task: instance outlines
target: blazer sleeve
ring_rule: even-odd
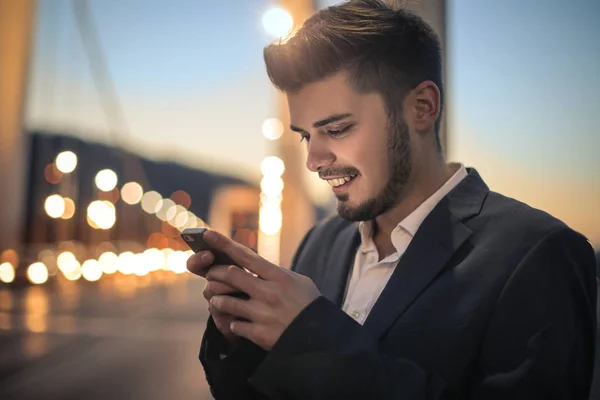
[[[520,263],[508,281],[498,299],[481,350],[472,397],[476,399],[509,399],[513,400],[528,399],[588,399],[592,380],[596,340],[596,297],[594,256],[593,249],[584,237],[569,229],[565,228],[550,233],[537,244]]]
[[[259,400],[268,399],[248,383],[249,377],[253,374],[265,357],[268,352],[243,337],[233,347],[216,327],[212,318],[210,316],[202,339],[199,358],[205,372],[205,376],[210,388],[211,393],[216,400]],[[308,238],[314,229],[313,227],[304,237],[292,261],[291,270],[295,269],[297,261],[304,248]]]
[[[547,236],[531,250],[511,276],[498,300],[485,336],[479,359],[466,397],[479,400],[558,399],[587,399],[593,366],[595,327],[595,288],[591,247],[584,238],[573,232],[564,230]],[[364,328],[324,297],[320,297],[299,314],[274,346],[250,379],[251,384],[271,398],[292,399],[329,399],[333,398],[386,400],[397,399],[445,399],[445,383],[442,378],[422,368],[409,359],[397,358],[378,346],[376,339],[368,336]]]

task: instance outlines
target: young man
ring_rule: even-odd
[[[265,48],[266,67],[272,82],[288,96],[292,127],[308,148],[307,167],[329,182],[338,200],[338,216],[319,223],[304,237],[290,270],[273,265],[247,249],[212,231],[204,235],[215,249],[228,253],[240,267],[211,266],[211,253],[193,255],[188,262],[189,270],[207,278],[205,292],[211,314],[199,354],[214,397],[220,399],[588,399],[594,361],[596,288],[593,250],[585,238],[548,214],[489,190],[476,171],[459,164],[445,164],[438,134],[444,96],[439,41],[426,22],[404,10],[394,10],[375,0],[356,0],[317,12],[290,40]],[[249,294],[249,300],[226,295],[236,290]]]

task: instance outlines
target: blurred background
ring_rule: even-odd
[[[185,262],[191,253],[178,237],[183,228],[211,226],[285,267],[304,233],[319,219],[336,211],[330,187],[304,168],[305,149],[290,132],[285,98],[273,89],[264,71],[262,48],[318,10],[340,1],[312,0],[147,1],[59,0],[0,0],[0,399],[133,399],[211,399],[197,355],[207,315],[202,279],[186,273]],[[475,0],[421,0],[408,3],[435,27],[444,43],[447,102],[443,134],[447,158],[476,168],[492,189],[545,210],[586,235],[600,252],[600,136],[596,119],[600,110],[600,26],[600,3],[593,0],[540,0],[499,2]]]

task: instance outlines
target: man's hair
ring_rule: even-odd
[[[348,73],[348,80],[359,93],[379,92],[383,96],[389,117],[400,113],[405,96],[423,81],[430,80],[438,86],[441,94],[441,107],[443,107],[442,59],[440,42],[434,31],[422,18],[403,8],[395,9],[380,0],[352,0],[347,2],[321,10],[306,20],[302,27],[287,39],[267,46],[264,50],[264,57],[269,78],[277,88],[286,93],[294,93],[301,89],[305,84],[321,80],[342,71]],[[436,143],[440,150],[439,131],[442,109],[435,125]]]

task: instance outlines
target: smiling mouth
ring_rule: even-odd
[[[331,187],[335,189],[342,188],[348,186],[354,179],[357,175],[355,174],[343,177],[331,179],[326,179],[326,180]]]

